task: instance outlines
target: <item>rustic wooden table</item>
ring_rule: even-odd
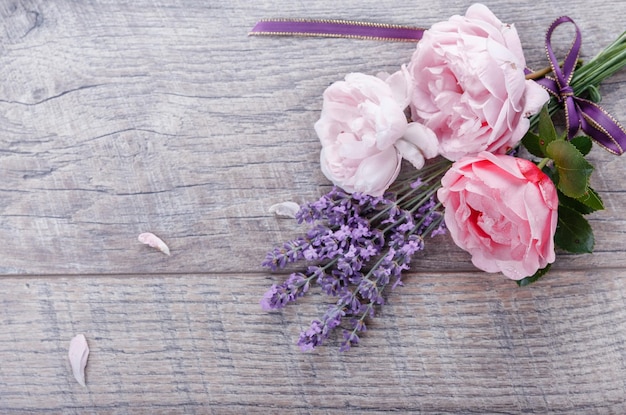
[[[595,255],[561,255],[549,277],[523,290],[502,276],[479,273],[447,237],[436,237],[418,258],[403,287],[393,291],[358,348],[340,354],[338,338],[312,353],[301,353],[295,344],[299,331],[325,310],[322,296],[316,293],[277,314],[260,311],[259,299],[271,283],[285,278],[259,268],[266,250],[302,230],[294,221],[274,218],[266,209],[275,202],[313,200],[329,188],[318,166],[319,142],[311,126],[319,116],[323,89],[349,72],[392,71],[410,58],[413,44],[315,38],[251,38],[246,33],[259,18],[273,17],[339,18],[424,26],[464,12],[470,2],[437,0],[421,3],[392,0],[294,2],[115,0],[94,2],[26,0],[0,1],[0,359],[0,413],[199,413],[381,413],[385,412],[626,414],[626,160],[596,149],[591,156],[597,168],[592,181],[608,208],[590,217],[597,239]],[[625,30],[626,9],[622,0],[587,0],[528,2],[493,0],[487,4],[503,21],[516,23],[530,66],[544,67],[543,34],[553,19],[566,13],[577,22],[583,33],[583,56],[589,58]],[[84,388],[73,379],[67,358],[68,342],[76,333],[86,334],[91,351]],[[619,119],[626,121],[626,71],[603,84],[603,105]],[[136,235],[147,230],[161,236],[172,249],[169,257],[138,243]],[[566,32],[557,50],[564,52],[570,43]]]

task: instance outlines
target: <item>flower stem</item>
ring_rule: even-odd
[[[418,197],[424,194],[423,185],[411,189],[411,184],[416,181],[416,177],[412,176],[395,185],[393,189],[389,189],[398,194],[403,194],[395,200],[395,205],[402,208],[415,204],[415,193],[418,193]],[[452,162],[442,158],[431,165],[415,171],[421,175],[417,177],[423,181],[423,184],[428,184],[434,180],[436,181],[435,188],[435,192],[440,186],[440,179],[448,170]],[[387,213],[392,207],[391,205],[369,219],[375,221]],[[422,177],[425,173],[429,173],[428,176]]]
[[[548,157],[544,158],[537,164],[537,167],[541,170],[545,167],[550,160],[550,158],[546,158]]]
[[[572,79],[571,85],[577,95],[582,93],[591,86],[597,87],[601,82],[626,66],[626,30],[613,42],[587,63],[576,70]]]
[[[547,66],[537,71],[531,72],[524,77],[528,80],[532,80],[537,79],[544,77],[553,71],[551,66]],[[580,59],[578,59],[576,64],[577,66],[582,64],[584,62]],[[559,62],[559,66],[563,66],[563,62]]]

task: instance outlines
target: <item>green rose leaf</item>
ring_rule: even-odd
[[[582,214],[566,206],[560,205],[558,209],[558,222],[554,240],[557,246],[567,251],[574,253],[592,253],[595,241],[591,227]]]
[[[576,211],[584,215],[594,212],[595,211],[583,203],[578,201],[578,200],[564,195],[560,190],[558,193],[559,203],[563,206],[567,207]]]
[[[574,136],[570,141],[583,155],[587,155],[590,151],[592,148],[592,140],[587,136]]]
[[[558,191],[559,202],[565,206],[575,210],[583,215],[604,209],[603,203],[600,197],[596,191],[589,187],[586,194],[576,199],[565,196],[562,192]]]
[[[545,275],[550,269],[552,264],[548,264],[547,266],[543,268],[538,270],[534,275],[527,277],[517,281],[515,282],[519,285],[517,286],[523,287],[535,282]]]
[[[587,161],[579,150],[571,143],[567,141],[558,140],[550,143],[546,148],[546,153],[554,162],[559,178],[557,186],[565,195],[574,198],[578,198],[584,196],[587,192],[589,178],[593,170],[593,166]]]
[[[588,186],[587,192],[582,196],[577,199],[577,200],[585,205],[590,208],[594,211],[603,210],[604,206],[602,200],[596,191]]]
[[[541,111],[539,116],[538,131],[540,139],[540,144],[544,150],[546,146],[557,139],[557,134],[553,123],[548,110],[547,106],[544,106]]]
[[[546,146],[557,139],[557,134],[552,120],[549,113],[547,106],[544,106],[539,114],[538,129],[538,134],[528,131],[522,139],[522,143],[527,150],[532,154],[541,158],[546,158]]]
[[[602,98],[599,90],[596,86],[592,85],[588,85],[585,91],[588,95],[590,100],[594,102],[598,103],[600,102]]]
[[[529,131],[528,131],[521,141],[524,147],[532,154],[537,157],[543,158],[545,157],[544,148],[540,144],[541,140],[539,136]]]

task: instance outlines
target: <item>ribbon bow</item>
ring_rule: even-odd
[[[575,96],[573,89],[570,85],[579,56],[581,44],[581,34],[579,29],[572,19],[566,16],[561,16],[553,22],[546,33],[546,51],[554,77],[546,77],[536,81],[563,104],[565,109],[568,139],[571,139],[581,129],[592,138],[601,146],[613,154],[621,155],[626,147],[626,131],[623,126],[601,107],[592,101]],[[573,23],[576,33],[575,38],[561,68],[552,48],[551,41],[552,34],[556,28],[563,23]]]

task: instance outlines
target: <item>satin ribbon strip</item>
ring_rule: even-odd
[[[568,139],[574,137],[581,129],[598,143],[602,147],[614,154],[619,155],[623,154],[626,147],[626,129],[614,118],[601,107],[594,102],[576,96],[570,84],[578,59],[582,42],[580,30],[571,18],[563,16],[555,20],[547,30],[545,48],[554,77],[545,77],[535,81],[563,103],[565,109]],[[575,28],[575,38],[570,49],[565,58],[561,68],[552,48],[551,39],[554,30],[563,23],[572,23]]]
[[[351,21],[347,20],[326,20],[304,19],[266,19],[258,22],[248,35],[259,36],[296,36],[319,37],[329,37],[374,40],[408,42],[417,42],[421,39],[425,29],[406,26]]]

